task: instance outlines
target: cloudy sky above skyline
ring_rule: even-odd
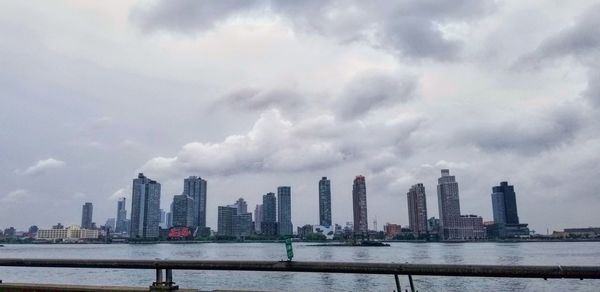
[[[425,183],[429,216],[438,217],[436,184],[441,168],[449,168],[459,182],[462,213],[492,218],[490,188],[504,179],[515,185],[520,218],[538,232],[569,227],[599,226],[600,221],[600,52],[600,4],[596,1],[442,1],[232,0],[210,1],[115,1],[90,2],[66,1],[12,1],[0,5],[0,228],[36,225],[46,229],[57,222],[79,224],[83,202],[94,202],[94,221],[100,224],[115,216],[117,197],[131,197],[131,181],[140,171],[162,183],[161,207],[167,209],[173,195],[181,193],[183,177],[196,174],[208,179],[208,224],[215,229],[217,208],[244,196],[252,211],[263,195],[281,185],[292,185],[292,220],[296,226],[318,223],[317,182],[323,175],[332,179],[333,222],[343,224],[352,219],[351,193],[353,177],[366,175],[370,225],[376,216],[380,230],[386,221],[407,225],[406,192],[413,183]]]

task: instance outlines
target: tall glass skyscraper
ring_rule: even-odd
[[[278,206],[277,210],[278,226],[278,235],[293,235],[293,227],[291,219],[291,187],[287,186],[279,186],[277,192],[277,200]]]
[[[359,175],[354,179],[353,186],[353,202],[354,232],[355,236],[366,236],[368,233],[367,201],[367,199],[365,176]]]
[[[191,227],[195,226],[196,222],[194,221],[195,215],[194,217],[195,204],[194,199],[184,194],[173,196],[173,199],[171,211],[172,221],[171,220],[172,227]]]
[[[90,202],[86,202],[82,207],[82,211],[81,228],[84,229],[91,229],[93,220],[92,218],[93,216],[93,204]]]
[[[273,236],[278,234],[277,222],[277,200],[275,194],[271,192],[264,195],[263,194],[262,215],[262,220],[260,230],[261,228],[261,234],[265,235],[269,235]]]
[[[127,230],[126,221],[127,214],[126,207],[126,198],[123,197],[118,200],[117,214],[116,221],[116,225],[115,232],[119,233],[124,232]]]
[[[495,223],[508,224],[519,224],[519,219],[517,210],[516,195],[514,190],[514,186],[508,184],[508,182],[501,182],[499,186],[495,186],[491,189],[493,190],[492,195],[493,215]]]
[[[133,180],[132,195],[131,221],[130,234],[130,238],[149,239],[155,239],[159,237],[160,209],[160,202],[161,184],[146,177],[141,172],[137,178]]]
[[[184,180],[184,187],[183,194],[190,197],[194,199],[194,214],[193,219],[195,223],[193,227],[206,227],[206,215],[207,185],[207,181],[200,177],[194,176],[190,176]]]
[[[319,182],[319,221],[321,226],[329,227],[332,225],[331,204],[331,192],[330,181],[327,177],[323,177]]]

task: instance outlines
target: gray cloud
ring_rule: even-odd
[[[418,58],[429,58],[443,60],[455,59],[459,54],[462,43],[446,39],[438,26],[445,23],[472,21],[489,13],[494,7],[494,1],[479,1],[471,0],[451,1],[430,0],[424,1],[413,0],[395,1],[345,1],[327,0],[293,1],[289,0],[279,1],[256,0],[252,1],[221,1],[215,2],[178,0],[176,1],[161,1],[150,7],[138,7],[131,12],[131,19],[145,31],[166,30],[187,33],[211,29],[216,23],[224,21],[233,16],[256,11],[264,12],[269,11],[284,16],[289,19],[296,29],[302,31],[314,32],[343,41],[363,40],[376,47],[384,48],[403,56]]]
[[[130,17],[132,21],[136,23],[145,31],[150,31],[164,29],[179,31],[186,33],[191,33],[198,30],[203,30],[212,28],[216,23],[226,20],[230,15],[253,7],[260,1],[250,0],[229,0],[215,1],[175,0],[173,1],[158,1],[149,7],[138,4],[132,11]]]
[[[479,148],[488,151],[495,151],[512,153],[533,154],[538,153],[560,147],[567,143],[571,142],[582,126],[583,118],[580,112],[577,108],[561,107],[553,110],[541,113],[537,116],[529,117],[512,121],[503,122],[495,124],[486,123],[482,123],[468,129],[457,137],[458,141],[472,143]]]
[[[416,81],[411,77],[397,77],[389,74],[375,73],[362,74],[351,80],[344,90],[337,99],[336,108],[343,119],[354,119],[359,118],[366,114],[370,111],[381,107],[390,106],[407,101],[414,97],[416,88]]]
[[[586,10],[586,12],[577,18],[574,25],[563,30],[542,42],[533,52],[525,56],[521,61],[538,63],[546,60],[568,56],[579,58],[584,58],[586,55],[599,53],[600,43],[600,19],[598,16],[600,13],[600,3]]]
[[[261,90],[253,88],[244,88],[229,93],[220,98],[216,105],[219,106],[224,106],[238,110],[264,110],[269,108],[290,109],[299,107],[301,104],[302,97],[297,93],[295,91],[283,89],[269,90]]]

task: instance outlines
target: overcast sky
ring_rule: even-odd
[[[46,229],[55,223],[80,224],[82,203],[94,203],[94,221],[100,224],[116,215],[117,197],[126,196],[130,213],[131,181],[141,171],[162,184],[161,206],[167,210],[173,195],[181,193],[185,176],[198,175],[208,180],[208,225],[216,229],[216,208],[244,197],[252,211],[263,195],[281,185],[292,186],[292,220],[295,226],[318,223],[318,181],[323,175],[331,178],[333,222],[342,224],[352,220],[351,184],[356,175],[366,176],[370,228],[376,217],[380,230],[385,222],[408,225],[406,192],[412,184],[425,183],[429,216],[438,217],[436,186],[441,168],[449,168],[459,183],[462,212],[492,220],[491,187],[505,180],[515,185],[520,219],[537,231],[600,225],[600,4],[596,1],[565,1],[405,0],[393,1],[312,0],[114,1],[1,1],[0,10],[0,227],[14,226],[22,230],[34,224]]]

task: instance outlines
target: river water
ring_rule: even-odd
[[[312,246],[308,243],[294,243],[294,260],[305,261],[387,262],[404,263],[469,264],[530,265],[600,265],[600,242],[532,242],[528,243],[391,243],[391,247],[332,247]],[[203,244],[159,244],[137,245],[118,244],[102,245],[6,245],[0,248],[0,258],[152,259],[213,260],[286,260],[284,243],[207,243]],[[174,281],[183,288],[196,288],[205,290],[224,289],[234,289],[276,291],[392,291],[395,287],[393,276],[381,275],[364,275],[211,271],[180,271],[174,270]],[[426,277],[414,276],[415,286],[420,291],[600,291],[600,280],[530,279],[469,278],[447,277]],[[88,284],[138,286],[149,286],[154,279],[154,270],[83,269],[61,268],[16,268],[0,267],[0,279],[9,282]],[[408,288],[408,278],[400,276],[402,288]]]

